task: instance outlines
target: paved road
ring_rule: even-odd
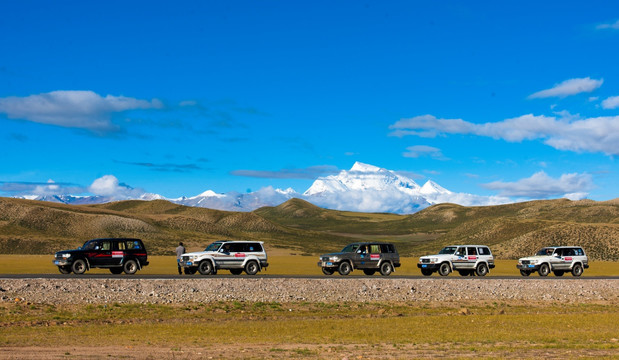
[[[0,279],[106,279],[135,279],[139,280],[144,279],[152,280],[161,279],[167,280],[172,279],[211,279],[215,278],[219,279],[232,278],[271,279],[339,279],[343,280],[352,279],[374,278],[391,279],[422,279],[426,278],[452,280],[480,279],[493,280],[526,280],[530,279],[545,280],[563,280],[567,281],[576,280],[619,280],[619,276],[589,276],[575,277],[567,275],[562,277],[549,276],[547,277],[542,277],[534,275],[528,277],[516,276],[495,276],[475,277],[447,276],[449,277],[432,276],[428,277],[422,276],[414,276],[394,275],[386,277],[377,275],[371,276],[341,276],[335,275],[331,276],[319,275],[255,275],[257,276],[223,274],[219,275],[203,276],[198,274],[194,275],[144,274],[127,275],[99,274],[90,274],[86,273],[81,275],[70,274],[66,275],[60,274],[0,274]]]

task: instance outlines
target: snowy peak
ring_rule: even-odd
[[[442,187],[436,183],[430,180],[428,180],[421,188],[419,191],[422,195],[446,194],[452,194],[452,192]]]
[[[386,170],[375,166],[359,162],[356,162],[350,170],[350,172],[377,172],[381,170]]]
[[[356,162],[349,171],[343,170],[337,175],[332,175],[318,178],[304,194],[306,196],[331,193],[339,193],[351,191],[399,191],[407,193],[411,195],[417,195],[420,188],[412,179],[399,175],[392,171],[372,165]]]

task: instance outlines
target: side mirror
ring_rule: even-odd
[[[361,250],[357,250],[356,252],[357,254],[361,254],[363,252]]]

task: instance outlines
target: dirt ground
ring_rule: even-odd
[[[124,359],[268,359],[295,358],[320,359],[384,359],[439,358],[444,359],[469,358],[542,359],[603,358],[619,358],[616,349],[579,351],[567,349],[545,349],[543,344],[527,344],[507,344],[505,350],[494,350],[483,344],[473,344],[451,347],[447,344],[404,344],[400,345],[386,344],[319,345],[313,344],[280,345],[266,344],[261,345],[215,344],[206,348],[195,348],[119,347],[110,346],[100,347],[0,347],[0,358],[5,359]],[[529,348],[523,351],[524,345]]]

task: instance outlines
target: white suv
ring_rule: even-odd
[[[453,271],[458,271],[461,276],[473,276],[471,275],[485,276],[494,266],[494,258],[490,250],[487,246],[479,245],[451,245],[444,248],[436,255],[432,255],[420,257],[418,266],[424,276],[430,276],[433,272],[437,272],[442,276],[446,276]]]
[[[263,246],[263,242],[255,241],[216,241],[206,247],[205,251],[182,254],[180,266],[185,267],[185,274],[193,274],[197,271],[204,275],[216,274],[218,269],[227,269],[234,275],[239,275],[244,271],[249,275],[254,275],[261,270],[268,267],[267,256]]]
[[[571,272],[573,276],[577,277],[582,275],[583,271],[589,267],[588,263],[588,259],[582,247],[568,246],[563,246],[559,247],[546,247],[541,249],[536,255],[519,259],[517,266],[522,276],[528,276],[533,272],[537,271],[540,276],[547,276],[552,271],[557,276],[563,276],[565,272]]]

